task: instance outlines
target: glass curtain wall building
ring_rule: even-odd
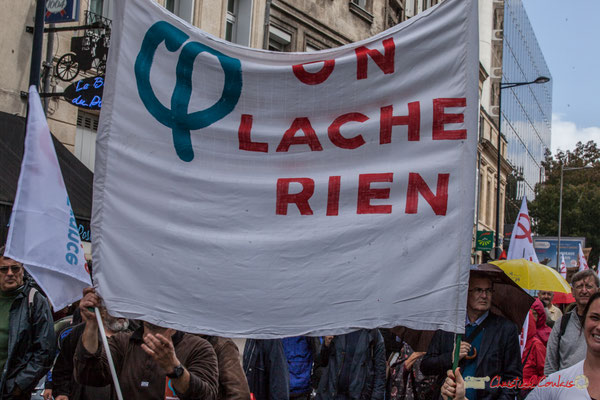
[[[501,101],[502,122],[501,131],[507,139],[507,159],[513,167],[513,173],[516,178],[516,193],[507,193],[507,201],[519,208],[522,197],[526,195],[528,200],[533,200],[535,184],[545,179],[542,163],[546,149],[551,150],[552,81],[542,84],[534,84],[511,88],[503,89]],[[551,75],[521,0],[505,0],[504,15],[502,83],[529,82],[540,76],[552,77]]]

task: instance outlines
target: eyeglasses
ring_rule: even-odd
[[[473,292],[474,293],[478,296],[482,296],[484,293],[489,296],[490,295],[495,292],[493,288],[484,288],[486,289],[480,288],[475,288],[473,289],[469,289],[469,292]]]
[[[20,272],[22,267],[19,265],[12,265],[10,266],[1,266],[0,269],[0,273],[4,274],[8,273],[9,268],[10,269],[12,273],[18,273]]]
[[[574,286],[575,290],[580,291],[584,289],[591,290],[595,289],[597,288],[593,285],[588,284],[588,285],[583,284],[579,284],[579,285]]]

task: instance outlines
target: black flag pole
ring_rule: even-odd
[[[37,0],[36,7],[32,49],[30,72],[29,86],[34,85],[39,89],[41,65],[42,60],[43,44],[44,24],[45,4],[45,0]]]

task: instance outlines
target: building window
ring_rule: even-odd
[[[253,0],[227,0],[227,5],[225,27],[225,39],[232,42],[246,46],[250,46],[250,42],[252,23],[252,14]]]
[[[350,0],[349,7],[350,11],[363,19],[368,23],[372,23],[374,18],[371,12],[372,10],[372,0]]]
[[[92,171],[94,171],[95,154],[96,138],[97,134],[99,117],[94,114],[78,111],[75,144],[75,151],[74,153],[77,158]]]
[[[290,47],[292,38],[291,34],[287,32],[272,25],[269,25],[269,50],[274,51],[278,51],[283,52],[290,51]]]
[[[193,10],[194,0],[165,0],[165,8],[172,13],[178,16],[188,22],[192,23],[193,19]]]
[[[176,6],[176,1],[174,0],[166,0],[165,3],[165,8],[172,13],[176,14],[177,13]]]
[[[238,10],[238,0],[228,0],[227,5],[226,28],[225,39],[233,42],[235,38],[235,32]]]
[[[113,0],[89,0],[89,12],[90,12],[108,19],[113,19],[112,12],[114,11],[112,6]]]

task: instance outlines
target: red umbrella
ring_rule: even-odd
[[[575,302],[575,300],[572,294],[573,293],[565,293],[555,292],[554,295],[552,302],[554,304],[569,304]]]

